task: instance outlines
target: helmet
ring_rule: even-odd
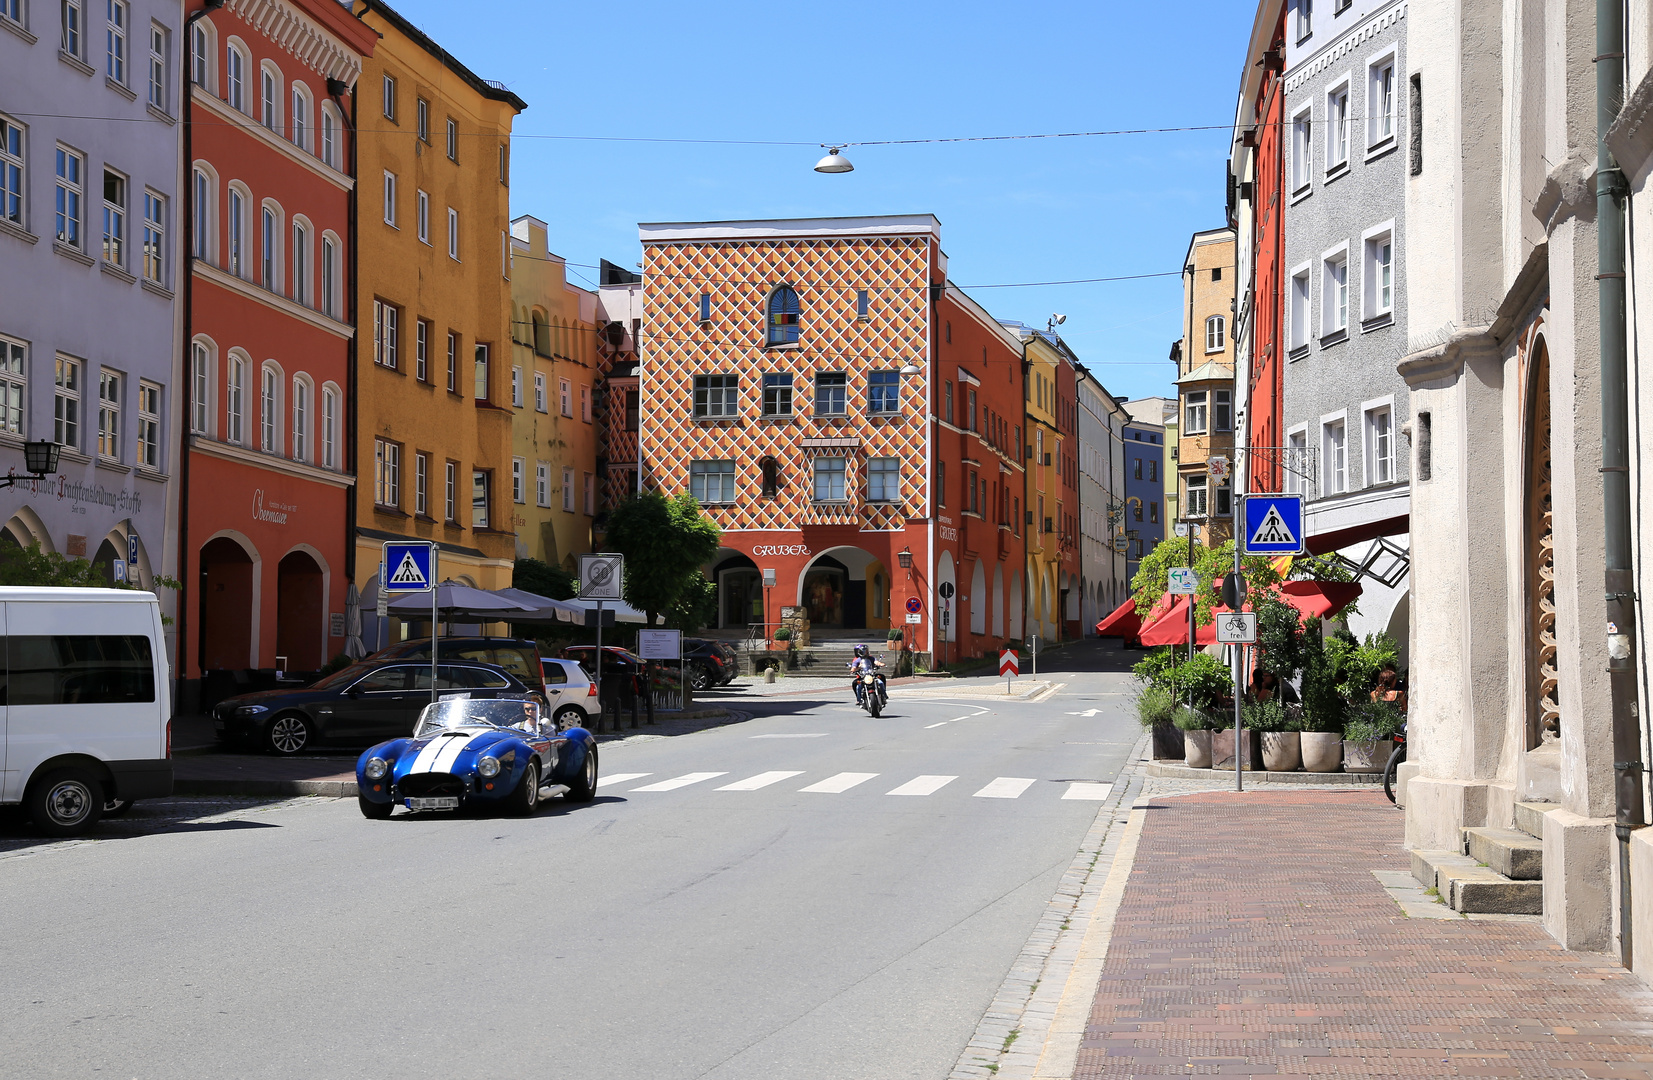
[[[864,644],[857,644],[854,648],[854,656],[863,658],[868,657],[869,653],[868,647]]]

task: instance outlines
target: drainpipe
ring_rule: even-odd
[[[1634,965],[1629,842],[1633,831],[1645,825],[1640,747],[1629,480],[1627,337],[1624,219],[1625,179],[1605,140],[1623,100],[1625,43],[1623,0],[1596,0],[1597,41],[1596,78],[1598,153],[1597,172],[1598,276],[1600,331],[1601,433],[1607,633],[1619,864],[1620,961],[1627,970]]]

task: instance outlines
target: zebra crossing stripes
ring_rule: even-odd
[[[972,797],[1016,800],[1031,790],[1040,781],[1023,777],[997,777],[973,793]],[[881,775],[876,773],[842,772],[795,790],[800,793],[843,794]],[[803,776],[804,771],[776,770],[759,773],[715,788],[719,792],[754,792]],[[913,778],[885,793],[892,796],[924,797],[937,793],[959,778],[955,775],[924,774]],[[693,772],[631,789],[629,793],[669,792],[728,775],[724,772]],[[1063,786],[1062,800],[1099,801],[1108,799],[1114,785],[1109,783],[1078,781],[1059,781]],[[651,773],[620,773],[601,778],[599,786],[606,790],[655,775]]]
[[[1061,796],[1065,800],[1086,800],[1099,801],[1104,800],[1110,795],[1113,784],[1109,783],[1075,782],[1070,784],[1068,790]]]
[[[644,772],[645,773],[623,773],[601,776],[597,787],[601,788],[623,783],[638,779],[644,778],[653,774]]]
[[[798,790],[805,793],[822,793],[833,794],[842,793],[857,785],[874,778],[878,775],[874,773],[842,772],[827,779]]]
[[[693,772],[653,784],[633,789],[634,792],[658,792],[669,791],[688,786],[725,775],[725,772]]]
[[[802,771],[773,771],[759,774],[750,778],[719,787],[714,790],[723,791],[753,791],[796,776],[802,775]]]
[[[956,776],[931,775],[921,775],[906,783],[901,785],[886,794],[894,796],[926,796],[932,794],[957,778]]]
[[[1012,799],[1017,798],[1036,782],[1033,778],[999,777],[975,793],[973,797]]]

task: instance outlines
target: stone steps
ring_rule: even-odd
[[[1469,857],[1510,879],[1525,881],[1542,880],[1542,842],[1529,833],[1515,829],[1471,827],[1463,830],[1466,851]]]
[[[1543,914],[1543,830],[1545,814],[1557,808],[1556,803],[1516,803],[1514,810],[1515,828],[1467,827],[1462,830],[1459,851],[1412,851],[1412,874],[1426,886],[1436,888],[1442,901],[1454,910],[1463,913]]]
[[[1516,802],[1514,809],[1514,827],[1536,838],[1542,838],[1544,815],[1558,808],[1560,804],[1545,802]]]

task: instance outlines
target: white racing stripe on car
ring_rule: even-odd
[[[444,736],[438,735],[423,747],[408,770],[409,774],[427,772],[432,771],[432,764],[445,747],[447,740]]]
[[[476,736],[468,737],[449,737],[442,751],[434,760],[429,771],[434,772],[450,772],[457,757],[475,741]]]

